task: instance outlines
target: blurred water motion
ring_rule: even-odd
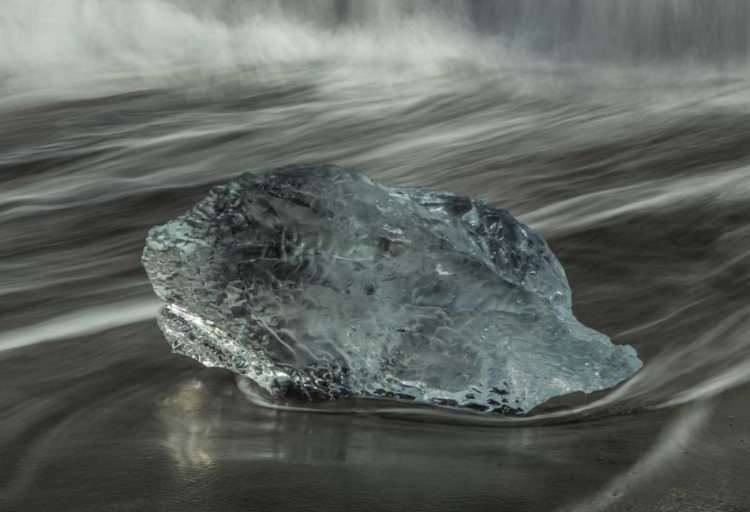
[[[183,1],[7,0],[0,5],[0,443],[0,510],[278,510],[283,508],[389,510],[750,510],[750,454],[748,288],[750,280],[750,104],[748,96],[749,3],[737,0],[385,1]],[[331,415],[259,408],[244,397],[229,374],[172,354],[152,318],[155,300],[139,261],[147,229],[183,213],[216,184],[247,170],[261,170],[294,163],[333,163],[353,167],[389,184],[425,185],[477,196],[504,207],[545,236],[568,272],[577,316],[586,324],[636,348],[647,366],[633,379],[613,392],[552,402],[539,416],[515,422],[476,422],[431,412]]]

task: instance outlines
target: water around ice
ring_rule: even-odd
[[[226,2],[205,3],[148,1],[131,5],[72,0],[51,3],[10,1],[2,12],[0,36],[9,51],[0,56],[4,90],[2,148],[6,267],[3,292],[14,300],[0,345],[9,349],[141,321],[157,311],[136,254],[147,228],[184,212],[213,186],[250,169],[276,168],[294,162],[334,162],[359,169],[388,185],[423,185],[472,196],[507,208],[550,241],[576,291],[576,315],[592,327],[636,348],[647,367],[614,393],[582,409],[647,407],[695,400],[746,381],[743,320],[744,260],[744,238],[747,129],[746,47],[734,43],[734,25],[750,15],[745,2],[726,2],[707,26],[698,1],[676,11],[672,2],[625,3],[580,1],[554,18],[566,22],[534,32],[552,21],[531,2],[509,2],[507,10],[481,2],[426,2],[342,3]],[[626,34],[677,19],[685,31],[665,42],[650,31],[630,40]],[[597,19],[606,19],[623,44],[598,31]],[[617,55],[581,53],[582,48],[606,48]],[[56,37],[56,45],[36,46],[44,37]]]
[[[1,508],[26,510],[50,506],[79,512],[81,481],[98,501],[90,509],[149,508],[137,499],[157,483],[160,510],[185,510],[184,497],[196,492],[218,505],[247,498],[246,488],[258,484],[252,499],[264,500],[263,490],[277,489],[265,508],[306,508],[280,482],[245,478],[324,464],[325,481],[307,473],[319,503],[344,503],[342,482],[353,482],[394,509],[411,495],[436,511],[500,490],[513,510],[552,510],[593,495],[599,511],[618,501],[626,508],[680,510],[748,509],[746,409],[750,364],[748,288],[750,284],[750,110],[747,31],[750,3],[744,1],[588,0],[416,1],[174,1],[8,0],[0,5],[0,317],[0,461]],[[368,425],[360,416],[328,417],[251,407],[237,392],[232,375],[171,354],[155,321],[159,306],[139,260],[148,229],[183,214],[214,187],[247,171],[308,162],[356,168],[387,186],[420,185],[478,198],[505,208],[548,241],[574,291],[573,313],[586,325],[636,349],[644,369],[613,390],[537,408],[536,415],[516,418],[461,413],[464,423],[510,427],[501,433],[458,428],[442,434],[426,426],[411,436],[392,423]],[[602,418],[582,425],[527,429],[532,424]],[[393,409],[390,403],[372,402],[360,410]],[[423,417],[438,423],[449,413],[434,410]]]

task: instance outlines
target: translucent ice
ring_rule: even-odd
[[[393,397],[510,413],[524,413],[552,397],[578,391],[590,392],[611,387],[635,373],[642,365],[631,346],[614,346],[607,337],[580,324],[572,315],[570,290],[563,269],[542,238],[503,210],[476,199],[425,188],[387,187],[356,171],[333,166],[294,166],[262,174],[245,174],[236,181],[215,188],[187,214],[150,231],[142,259],[157,295],[165,301],[159,316],[160,325],[175,352],[188,355],[207,365],[227,368],[252,379],[273,394],[320,398],[351,396]]]

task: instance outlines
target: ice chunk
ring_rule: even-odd
[[[633,375],[642,365],[631,346],[614,346],[607,337],[580,324],[571,312],[571,294],[563,269],[542,238],[503,210],[476,199],[425,188],[387,187],[358,172],[334,166],[294,166],[262,174],[247,174],[226,185],[216,187],[187,214],[150,231],[142,259],[157,295],[165,301],[158,321],[175,352],[188,355],[207,365],[227,368],[250,378],[275,395],[295,395],[313,399],[352,396],[393,397],[509,413],[523,413],[557,395],[606,389]]]

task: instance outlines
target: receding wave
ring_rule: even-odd
[[[162,87],[201,82],[207,87],[226,88],[237,82],[287,80],[310,67],[323,67],[330,82],[337,84],[377,82],[402,83],[417,77],[483,72],[511,73],[530,72],[534,79],[515,77],[525,87],[551,80],[559,62],[601,63],[586,70],[619,82],[626,67],[648,65],[648,76],[672,75],[664,69],[679,64],[679,76],[720,76],[746,74],[749,45],[746,32],[750,9],[743,0],[726,0],[717,15],[707,19],[701,0],[674,2],[667,0],[585,0],[549,3],[534,0],[474,1],[382,0],[377,2],[324,0],[297,2],[278,0],[208,0],[155,0],[132,2],[88,0],[6,0],[0,13],[0,82],[15,92],[41,91],[80,95],[79,87],[101,91],[138,87]]]

